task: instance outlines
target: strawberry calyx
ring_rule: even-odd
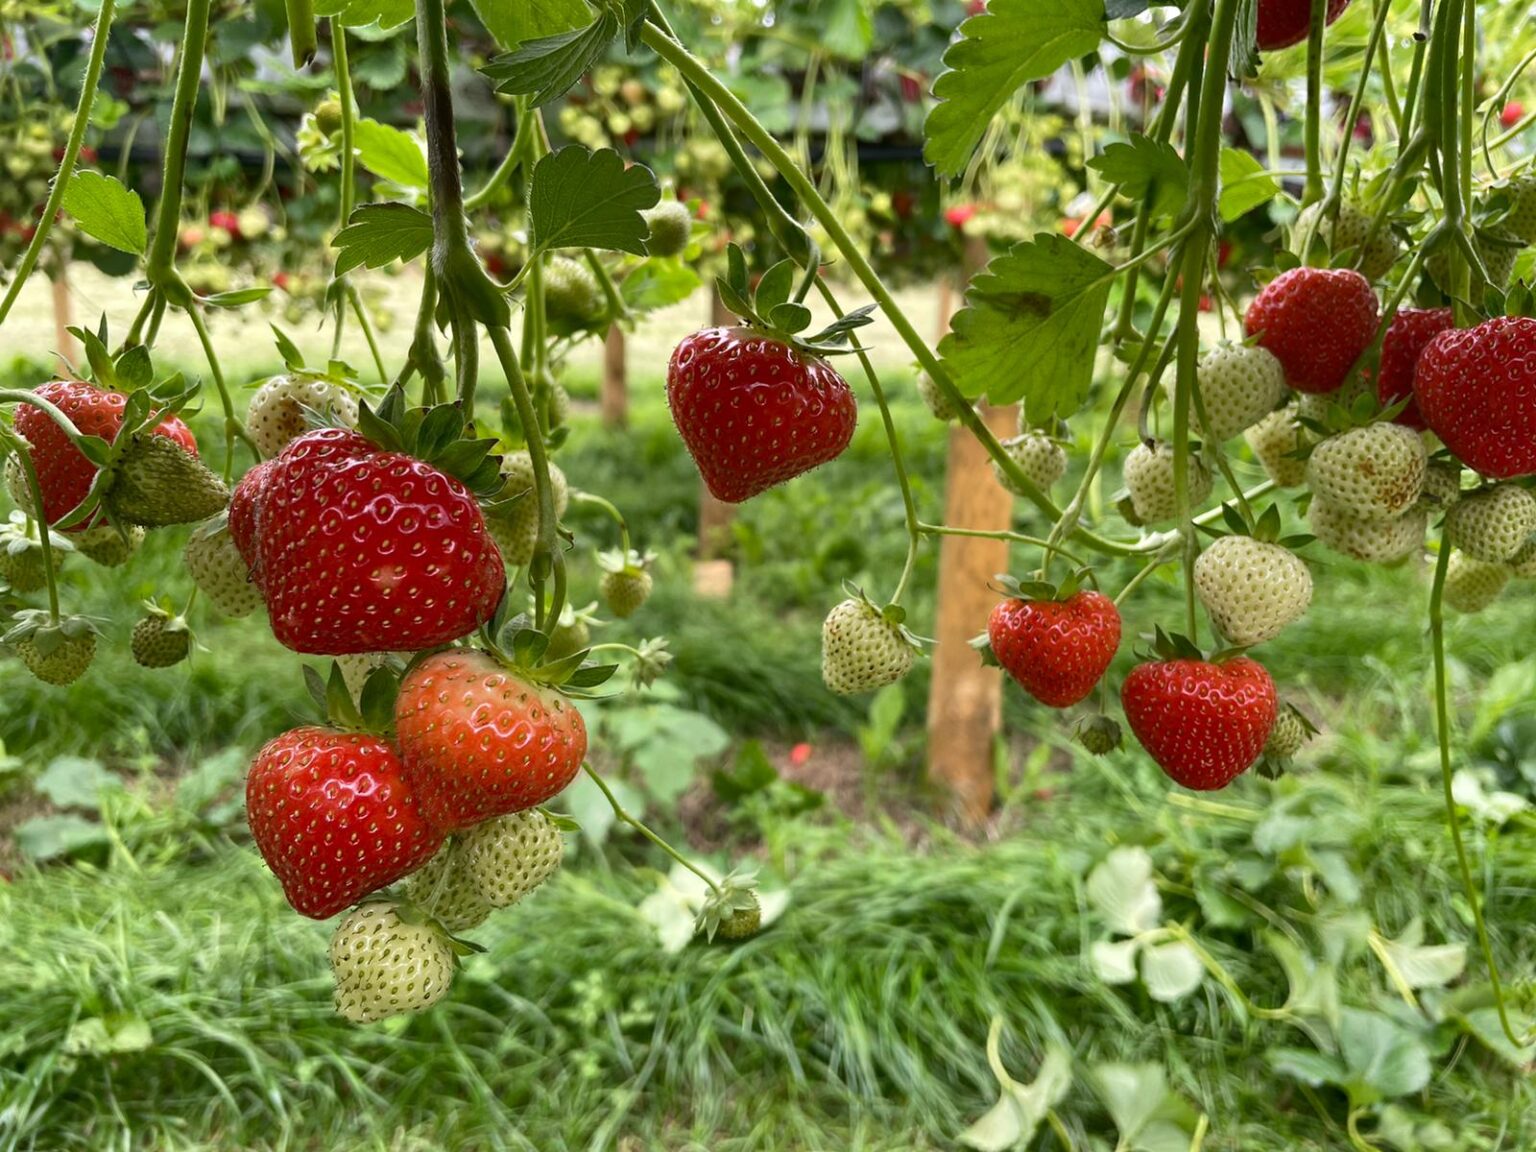
[[[1197,524],[1198,530],[1215,540],[1228,536],[1246,537],[1262,543],[1278,544],[1290,551],[1296,551],[1315,541],[1315,537],[1307,533],[1283,535],[1283,523],[1278,504],[1271,504],[1251,524],[1239,509],[1230,502],[1222,505],[1220,523]]]
[[[557,688],[566,695],[579,698],[595,698],[592,690],[607,682],[618,669],[618,664],[598,662],[592,658],[589,646],[552,660],[545,659],[557,622],[547,622],[543,630],[535,626],[534,617],[526,612],[511,613],[511,597],[504,596],[496,611],[481,629],[480,636],[485,648],[493,658],[524,680]]]
[[[761,927],[761,907],[757,893],[757,877],[755,872],[733,871],[721,880],[707,893],[695,920],[695,935],[702,935],[711,943],[718,937],[733,941],[747,938],[757,933]]]
[[[364,401],[359,402],[358,432],[382,450],[413,456],[457,479],[478,496],[490,496],[501,489],[500,458],[492,454],[497,443],[496,439],[466,436],[465,414],[456,403],[449,403],[426,407],[409,407],[403,387],[390,388],[377,410]]]
[[[785,344],[799,352],[816,357],[844,354],[855,350],[850,343],[851,333],[872,323],[873,304],[854,310],[817,332],[806,336],[814,318],[802,299],[811,282],[807,277],[797,292],[795,285],[798,268],[793,261],[786,259],[776,264],[761,276],[755,288],[750,283],[745,257],[738,245],[728,246],[728,265],[726,275],[716,278],[721,300],[755,332]]]
[[[368,676],[356,701],[347,685],[340,663],[333,660],[328,678],[323,676],[312,665],[303,665],[304,679],[312,700],[328,725],[334,729],[388,737],[393,734],[396,698],[399,692],[400,670],[388,662],[373,670]]]
[[[597,557],[599,566],[604,572],[635,577],[642,575],[657,558],[656,552],[648,550],[644,553],[631,549],[626,551],[616,549],[600,552]]]
[[[0,642],[13,646],[24,640],[30,640],[40,655],[45,657],[50,655],[65,643],[101,633],[101,629],[95,620],[84,615],[54,616],[48,609],[25,609],[14,614],[10,626],[0,638]]]
[[[415,927],[428,927],[443,937],[457,962],[466,956],[487,952],[486,947],[473,941],[450,932],[440,921],[411,900],[400,897],[392,896],[386,899],[365,900],[361,903],[387,903],[393,906],[393,911],[401,923]]]
[[[1247,649],[1243,647],[1226,647],[1208,654],[1187,636],[1179,633],[1167,633],[1158,625],[1152,637],[1143,639],[1150,641],[1150,647],[1140,646],[1133,651],[1138,660],[1163,662],[1172,661],[1191,661],[1219,666],[1246,653]]]

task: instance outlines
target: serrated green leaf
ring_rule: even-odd
[[[1223,221],[1230,222],[1267,203],[1280,194],[1280,187],[1254,155],[1238,149],[1223,148],[1220,157],[1220,178],[1222,187],[1219,199],[1219,211]]]
[[[379,268],[397,259],[409,262],[428,250],[433,240],[432,219],[423,212],[404,204],[377,204],[363,206],[354,211],[347,226],[337,233],[332,245],[339,250],[335,270],[338,276],[360,266]]]
[[[1150,194],[1153,216],[1174,216],[1182,209],[1188,194],[1189,171],[1182,158],[1172,145],[1135,133],[1128,141],[1111,143],[1086,163],[1107,181],[1121,186],[1121,193],[1132,200],[1146,200]]]
[[[114,177],[88,170],[75,173],[65,191],[63,207],[82,231],[112,248],[135,255],[143,254],[147,244],[147,229],[144,205],[138,193],[129,189]]]
[[[550,36],[583,26],[591,19],[591,11],[582,0],[472,0],[475,11],[499,45],[509,50],[531,39]]]
[[[619,31],[618,20],[606,9],[590,25],[527,41],[517,48],[493,59],[481,71],[495,83],[498,92],[516,95],[531,95],[534,108],[556,100],[573,86],[603,57]]]
[[[946,69],[933,84],[933,95],[939,102],[929,114],[925,124],[925,159],[943,177],[961,175],[997,111],[1026,83],[1049,76],[1068,61],[1096,50],[1104,30],[1104,0],[993,0],[986,11],[960,25],[961,39],[950,46],[942,56]]]
[[[1112,267],[1065,237],[1039,234],[1034,241],[1017,244],[994,260],[972,281],[966,293],[966,306],[954,317],[951,333],[941,342],[940,352],[966,397],[988,396],[993,404],[1004,405],[1023,400],[1032,422],[1072,416],[1081,406],[1091,386],[1100,330],[1113,276]]]
[[[375,175],[403,187],[426,189],[430,182],[425,154],[419,141],[412,135],[398,128],[365,117],[354,126],[358,162]]]
[[[313,0],[316,17],[338,17],[343,25],[349,27],[365,27],[376,24],[387,30],[401,25],[412,19],[414,12],[414,0]]]
[[[593,152],[575,144],[545,156],[534,168],[530,198],[530,246],[535,252],[567,247],[596,247],[645,256],[649,226],[640,213],[658,203],[661,194],[653,172],[642,165],[628,166],[618,152],[608,149]]]

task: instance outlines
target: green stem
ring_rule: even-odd
[[[387,371],[377,339],[372,322],[364,306],[357,288],[349,282],[345,287],[346,294],[367,344],[377,372],[381,382],[387,382],[388,378]]]
[[[115,13],[116,0],[101,0],[101,5],[72,126],[60,164],[40,219],[0,304],[0,326],[3,326],[23,287],[33,273],[49,239],[74,172],[90,121]]]
[[[1302,202],[1304,207],[1322,199],[1324,192],[1321,158],[1321,115],[1323,95],[1322,70],[1328,0],[1310,0],[1310,22],[1307,46],[1307,93],[1304,130],[1304,140],[1307,175]]]
[[[662,850],[677,863],[704,881],[711,891],[718,892],[719,888],[715,881],[682,855],[670,843],[625,809],[600,775],[589,764],[583,763],[583,769],[607,799],[617,819],[629,825]]]
[[[486,205],[491,198],[505,186],[522,162],[532,116],[524,101],[520,99],[517,104],[517,126],[509,150],[481,188],[466,197],[464,204],[466,211],[473,212]]]
[[[224,410],[226,450],[223,477],[227,484],[233,477],[234,449],[236,438],[244,440],[256,451],[254,444],[247,435],[235,412],[233,402],[212,341],[200,308],[195,302],[188,305],[186,310],[209,364],[210,370]]]
[[[341,153],[339,227],[345,227],[350,219],[355,201],[355,110],[345,30],[338,17],[331,17],[330,24],[333,59],[341,111]],[[343,287],[336,298],[335,319],[332,347],[332,358],[339,357],[345,326],[347,292]]]
[[[534,591],[536,626],[541,627],[545,619],[558,620],[564,604],[564,574],[563,555],[556,546],[557,517],[548,456],[529,390],[508,330],[504,327],[490,329],[489,334],[498,359],[507,378],[509,389],[523,427],[533,473],[539,510],[539,526],[529,570],[530,583]],[[546,576],[554,575],[553,595],[546,611],[543,592]]]
[[[1337,206],[1341,199],[1349,152],[1354,138],[1354,126],[1360,115],[1379,45],[1384,41],[1385,25],[1390,14],[1390,4],[1381,4],[1377,9],[1365,52],[1359,77],[1347,114],[1346,124],[1335,160],[1331,185],[1326,204]],[[1366,243],[1373,239],[1368,237]]]
[[[38,530],[51,619],[56,624],[60,619],[60,608],[51,540],[51,528],[44,516],[44,502],[42,490],[30,453],[30,448],[21,437],[3,434],[3,438],[22,466]]]
[[[855,345],[855,352],[876,399],[903,502],[908,540],[908,545],[903,569],[889,603],[898,605],[913,572],[921,539],[918,514],[894,421],[883,389],[868,353],[862,345]],[[836,316],[844,315],[842,309],[831,288],[817,276],[816,284],[823,298]]]
[[[1445,647],[1443,597],[1452,547],[1448,533],[1443,533],[1432,587],[1429,610],[1435,685],[1436,730],[1446,817],[1466,898],[1471,909],[1477,936],[1492,990],[1501,1027],[1507,1039],[1519,1049],[1531,1044],[1534,1036],[1521,1037],[1514,1028],[1507,1009],[1499,969],[1494,956],[1480,897],[1472,871],[1461,828],[1459,810],[1454,794],[1449,705],[1449,690]]]
[[[917,527],[921,534],[926,535],[998,540],[1029,545],[1049,550],[1073,563],[1083,567],[1090,566],[1083,558],[1054,545],[1046,539],[1009,530],[987,530],[962,528],[920,522]]]
[[[197,105],[209,23],[211,0],[189,0],[184,28],[162,173],[161,195],[157,210],[155,230],[146,262],[146,277],[152,288],[173,303],[191,309],[191,293],[175,274],[174,263],[178,238],[190,132]]]
[[[627,560],[632,547],[627,522],[617,506],[601,496],[586,491],[571,491],[569,501],[573,504],[586,504],[600,509],[608,514],[618,527],[620,535],[620,548]]]
[[[294,69],[303,69],[311,63],[318,50],[317,21],[312,0],[285,0],[286,15],[288,21]]]

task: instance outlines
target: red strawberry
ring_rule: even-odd
[[[584,719],[572,703],[554,689],[526,682],[486,653],[466,648],[433,654],[412,668],[401,683],[396,705],[396,729],[407,776],[428,819],[447,832],[465,829],[491,818],[538,806],[561,792],[579,770],[588,748]]]
[[[1250,305],[1245,320],[1246,332],[1281,361],[1291,388],[1306,393],[1326,393],[1339,387],[1356,361],[1371,343],[1378,323],[1378,302],[1368,280],[1354,270],[1301,267],[1289,270],[1264,287]]]
[[[1498,317],[1470,329],[1445,331],[1434,337],[1419,357],[1414,394],[1425,422],[1454,454],[1475,471],[1493,479],[1507,479],[1536,473],[1536,319],[1525,317]]]
[[[1438,333],[1454,326],[1454,313],[1451,308],[1425,309],[1404,308],[1398,311],[1389,327],[1382,347],[1377,395],[1384,406],[1389,406],[1406,397],[1409,402],[1396,418],[1396,422],[1421,431],[1427,427],[1413,396],[1416,367],[1421,351]]]
[[[1096,686],[1116,654],[1121,636],[1121,618],[1112,600],[1097,592],[1083,589],[1064,600],[1007,599],[996,605],[989,620],[988,633],[993,652],[1002,667],[1033,697],[1049,707],[1066,708],[1083,700]]]
[[[1128,721],[1138,740],[1171,779],[1184,787],[1200,791],[1223,788],[1260,757],[1278,712],[1274,681],[1260,664],[1243,656],[1218,664],[1192,659],[1177,659],[1144,663],[1131,670],[1122,688],[1122,704]]]
[[[1259,0],[1257,45],[1261,51],[1272,51],[1288,47],[1307,39],[1311,26],[1311,0]],[[1329,0],[1325,24],[1332,25],[1350,4],[1351,0]]]
[[[712,495],[727,503],[738,503],[836,458],[849,444],[858,418],[855,396],[842,377],[823,360],[745,327],[706,329],[683,339],[673,353],[668,370],[667,395],[673,418]]]
[[[292,730],[267,743],[255,757],[247,778],[247,819],[257,847],[280,881],[291,905],[304,916],[323,920],[423,865],[439,849],[444,835],[427,823],[404,781],[402,760],[390,745],[373,736],[309,726]]]
[[[52,523],[70,512],[86,498],[98,468],[77,450],[51,416],[29,403],[16,406],[15,427],[28,441],[43,497],[43,517]],[[81,381],[56,379],[34,389],[36,395],[59,408],[83,435],[94,435],[111,443],[121,428],[126,397]],[[155,428],[155,434],[171,439],[196,458],[197,444],[187,426],[175,417],[168,417]]]
[[[266,598],[274,636],[297,652],[328,655],[395,650],[416,651],[447,643],[472,631],[492,615],[505,589],[505,569],[473,495],[458,481],[417,458],[381,450],[357,432],[328,427],[301,435],[275,460],[256,501],[259,584]],[[243,535],[246,512],[237,519]]]
[[[240,230],[238,214],[230,211],[224,210],[210,213],[209,222],[211,227],[220,228],[232,234],[239,234]]]
[[[240,555],[254,575],[259,561],[258,535],[261,506],[274,461],[267,461],[256,465],[247,472],[235,488],[230,501],[228,517],[230,534]]]

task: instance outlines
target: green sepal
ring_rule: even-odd
[[[280,328],[275,324],[270,324],[276,346],[284,363],[290,370],[299,371],[306,367],[302,353],[290,337]]]
[[[332,726],[345,730],[358,731],[366,729],[362,716],[348,689],[339,663],[333,661],[330,674],[325,686],[324,698],[326,718]]]
[[[385,734],[391,732],[394,726],[395,706],[399,688],[399,677],[395,670],[386,664],[373,670],[367,678],[360,696],[359,709],[363,727],[370,732]]]

